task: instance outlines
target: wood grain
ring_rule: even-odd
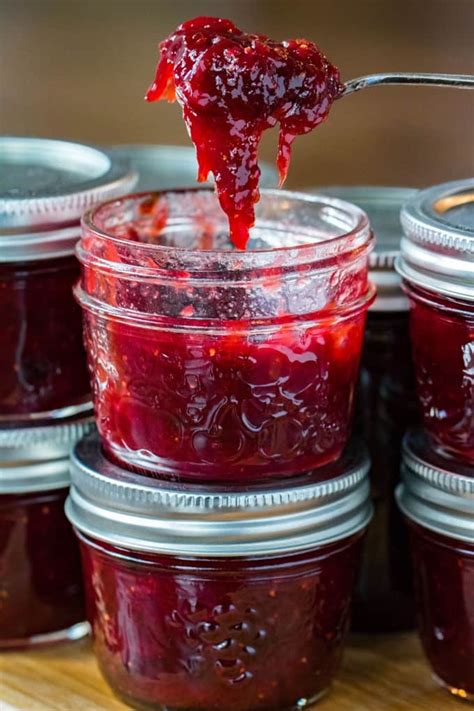
[[[459,711],[461,704],[443,691],[432,678],[415,635],[405,634],[391,636],[355,637],[351,640],[346,653],[342,671],[330,694],[317,705],[317,711],[451,711]],[[88,641],[74,643],[36,651],[7,653],[0,656],[0,710],[5,711],[124,711],[127,707],[115,699],[100,675]]]

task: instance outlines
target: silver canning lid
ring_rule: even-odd
[[[405,235],[401,245],[401,257],[397,261],[396,268],[403,278],[431,291],[470,301],[474,299],[474,177],[435,186],[420,192],[406,204],[400,215]]]
[[[35,451],[35,460],[39,459],[43,460],[54,459],[68,456],[72,447],[81,437],[90,432],[95,428],[94,412],[90,411],[81,415],[58,422],[47,424],[30,425],[22,427],[0,427],[0,464],[7,462],[22,460],[29,457],[29,452]]]
[[[373,186],[325,186],[320,188],[316,188],[312,191],[334,196],[355,204],[366,212],[376,239],[375,247],[369,257],[370,277],[377,288],[377,296],[369,311],[408,311],[408,301],[401,288],[401,279],[395,270],[395,261],[400,253],[400,244],[402,237],[402,229],[400,219],[400,210],[405,203],[416,195],[418,191],[410,188]]]
[[[43,459],[44,451],[34,449],[23,451],[23,457],[9,461],[0,460],[0,496],[8,494],[25,494],[69,487],[70,480],[69,460],[67,456],[61,458]]]
[[[194,147],[153,144],[131,144],[129,145],[117,145],[103,148],[112,156],[130,161],[133,168],[137,171],[139,178],[136,190],[139,192],[143,191],[179,188],[196,187],[198,167]],[[261,187],[273,188],[278,186],[278,177],[276,169],[269,163],[260,161],[261,176],[260,181]],[[212,184],[212,182],[198,184],[203,186]]]
[[[137,177],[128,162],[115,158],[96,148],[75,143],[55,140],[11,136],[0,138],[0,262],[24,261],[73,255],[75,245],[80,235],[79,221],[84,211],[99,202],[126,194],[135,185]]]
[[[474,470],[472,466],[462,465],[438,454],[432,447],[425,434],[420,431],[413,431],[406,436],[403,444],[402,482],[397,489],[396,493],[399,506],[406,516],[417,523],[435,532],[462,540],[474,542]]]
[[[319,476],[334,471],[337,478],[317,483],[313,474],[300,477],[291,482],[274,482],[245,488],[189,485],[163,482],[129,472],[113,464],[103,456],[97,435],[90,435],[77,444],[71,459],[72,488],[65,508],[69,520],[82,533],[117,546],[142,551],[198,556],[239,556],[277,554],[307,549],[348,537],[368,525],[372,512],[367,474],[369,466],[368,457],[361,444],[354,445],[336,466],[318,472]]]

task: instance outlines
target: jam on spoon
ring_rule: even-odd
[[[185,122],[196,148],[199,167],[198,181],[205,181],[210,171],[214,174],[219,201],[229,220],[231,238],[236,248],[245,249],[248,239],[248,232],[254,223],[254,205],[259,199],[258,185],[260,172],[257,159],[258,147],[263,131],[280,123],[280,130],[277,163],[282,185],[288,172],[292,142],[296,136],[310,131],[326,118],[333,102],[343,91],[338,71],[312,42],[303,39],[276,42],[264,36],[244,33],[227,19],[199,17],[184,23],[160,45],[161,55],[155,79],[146,96],[148,102],[163,99],[170,101],[178,100],[182,107]]]

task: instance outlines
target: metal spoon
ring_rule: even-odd
[[[444,86],[461,89],[474,89],[474,75],[441,74],[429,73],[380,73],[361,77],[353,79],[345,83],[345,87],[340,96],[345,96],[365,88],[386,84],[399,85],[407,84],[410,85],[425,85]]]

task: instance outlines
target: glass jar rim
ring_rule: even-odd
[[[350,240],[362,236],[362,244],[370,244],[372,236],[368,217],[362,209],[346,201],[324,195],[311,194],[302,192],[276,189],[264,189],[260,191],[262,197],[274,197],[283,201],[291,199],[306,204],[321,204],[326,208],[343,212],[354,221],[353,226],[342,234],[301,244],[253,249],[240,250],[218,249],[200,249],[134,241],[116,236],[97,224],[100,213],[112,205],[118,207],[127,200],[136,200],[145,198],[187,193],[194,194],[204,193],[209,194],[214,193],[213,188],[194,187],[132,193],[100,204],[85,213],[82,218],[82,230],[87,230],[119,246],[136,246],[151,253],[163,255],[175,254],[192,262],[199,254],[202,258],[214,256],[237,262],[241,270],[250,267],[259,267],[253,263],[255,259],[278,255],[288,256],[291,261],[298,258],[305,262],[304,255],[311,256],[310,261],[315,261],[314,252],[318,247],[339,247],[339,254],[344,253],[343,245],[347,243],[350,250],[355,249]],[[258,222],[258,209],[260,202],[256,206]]]

